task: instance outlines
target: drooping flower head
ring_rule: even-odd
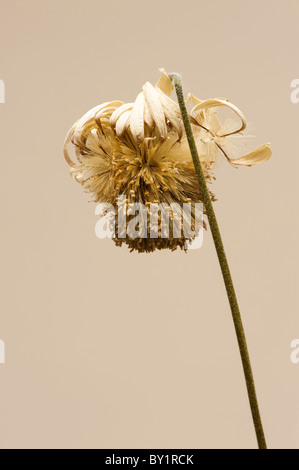
[[[94,201],[109,204],[119,211],[119,196],[125,196],[126,204],[143,203],[150,217],[150,204],[158,204],[169,207],[176,203],[183,208],[185,203],[198,203],[202,200],[194,167],[184,129],[178,104],[170,98],[173,86],[168,76],[162,69],[162,75],[155,86],[147,82],[133,104],[120,101],[110,101],[93,108],[74,124],[67,134],[64,147],[65,158],[71,167],[71,175],[94,197]],[[252,165],[267,160],[271,155],[270,145],[263,145],[252,152],[240,158],[232,160],[227,153],[226,148],[231,138],[242,133],[246,126],[246,120],[240,110],[225,99],[201,100],[190,94],[195,106],[189,114],[204,174],[207,181],[211,182],[213,178],[211,171],[218,157],[219,152],[234,165]],[[119,233],[116,220],[114,241],[118,245],[125,243],[133,250],[141,252],[164,248],[176,249],[178,247],[185,248],[186,242],[194,239],[194,233],[176,235],[171,228],[167,237],[159,236],[152,238],[148,227],[146,236],[138,236],[134,238]],[[240,126],[236,129],[230,129],[226,122],[222,123],[217,112],[220,107],[227,107],[240,118]],[[160,213],[158,235],[163,231],[163,218]],[[71,146],[75,153],[76,163],[70,155]],[[191,221],[194,226],[195,213],[191,212]],[[181,216],[172,214],[173,218]],[[181,215],[184,219],[184,208]]]

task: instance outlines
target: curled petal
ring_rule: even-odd
[[[90,119],[80,130],[80,133],[75,126],[74,133],[74,134],[72,138],[72,143],[79,147],[84,151],[88,150],[85,144],[86,143],[86,139],[91,129],[95,127],[95,121],[94,119]]]
[[[129,111],[124,112],[119,118],[116,123],[116,125],[115,130],[118,137],[121,137],[127,128],[129,124],[129,120],[131,113],[130,109]]]
[[[117,121],[122,114],[127,111],[133,108],[133,103],[127,103],[122,105],[116,109],[115,110],[111,116],[110,120],[110,124],[114,127],[115,127]]]
[[[94,120],[95,115],[100,111],[105,108],[113,106],[118,106],[123,104],[123,102],[119,101],[113,101],[111,102],[107,102],[97,106],[91,109],[78,120],[76,126],[75,125],[74,135],[73,139],[75,143],[81,141],[81,135],[85,126],[93,120]]]
[[[221,135],[224,136],[232,135],[238,133],[242,131],[246,128],[246,121],[245,117],[241,111],[234,105],[228,101],[223,99],[210,99],[201,102],[198,104],[192,109],[191,114],[192,114],[196,111],[198,112],[202,110],[205,110],[211,108],[223,106],[227,107],[231,109],[237,114],[241,121],[241,125],[240,128],[232,132]]]
[[[81,140],[81,136],[83,129],[87,122],[94,119],[95,114],[110,103],[107,102],[97,106],[93,108],[86,113],[75,123],[74,128],[73,139],[74,143],[80,142]]]
[[[210,112],[209,111],[213,111],[213,109],[208,109],[210,110],[205,112],[205,110],[201,110],[197,112],[195,118],[192,115],[192,110],[189,116],[189,119],[192,125],[193,124],[199,126],[209,132],[211,132],[206,126],[206,114]],[[196,97],[191,93],[188,93],[186,101],[186,105],[192,101],[195,105],[199,105],[204,101]],[[214,130],[219,128],[220,123],[217,117],[218,116],[214,116],[214,122],[213,133],[214,135]],[[211,126],[211,115],[209,115],[209,122]],[[214,110],[214,115],[216,115],[216,111]]]
[[[130,119],[130,127],[132,135],[135,141],[140,142],[144,137],[144,106],[145,102],[143,93],[142,92],[138,94],[131,112]]]
[[[94,115],[94,120],[101,130],[103,130],[103,124],[106,120],[106,124],[110,119],[111,115],[113,114],[115,110],[115,106],[111,107],[107,107],[97,112],[95,116]],[[93,119],[89,122],[93,123]]]
[[[162,106],[157,91],[148,81],[143,87],[144,96],[152,116],[155,123],[158,129],[162,139],[166,139],[167,135],[167,130],[165,118]]]
[[[270,144],[265,144],[260,146],[251,152],[242,157],[238,159],[231,159],[230,162],[235,165],[242,165],[249,166],[253,165],[267,161],[271,157],[272,153],[270,146]]]
[[[71,143],[73,136],[76,124],[76,122],[68,132],[64,142],[64,145],[63,150],[65,159],[70,166],[74,168],[77,168],[77,164],[73,162],[71,158],[70,157],[68,150],[69,144]]]
[[[110,107],[106,107],[103,109],[99,111],[95,114],[94,119],[95,121],[99,120],[103,117],[111,116],[115,111],[116,109],[115,105]]]

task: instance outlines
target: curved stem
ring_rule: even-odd
[[[181,113],[197,177],[203,201],[206,211],[220,265],[230,306],[236,333],[238,343],[244,372],[248,395],[254,425],[259,449],[265,449],[267,448],[261,419],[258,404],[253,375],[242,321],[235,291],[225,251],[217,221],[205,179],[199,158],[188,114],[185,103],[181,78],[176,72],[168,75],[174,82]]]

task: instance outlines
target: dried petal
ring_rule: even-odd
[[[260,146],[251,152],[242,157],[238,159],[232,159],[231,162],[232,163],[236,165],[242,165],[249,166],[253,165],[267,161],[271,157],[272,153],[270,146],[270,144],[265,144]]]
[[[152,115],[148,106],[147,102],[145,100],[144,107],[144,120],[145,122],[148,126],[150,130],[152,129],[154,125],[154,121]]]
[[[115,129],[116,133],[118,137],[121,137],[127,128],[129,124],[130,114],[131,116],[131,111],[126,111],[121,115],[117,121]]]
[[[173,89],[173,85],[172,82],[166,72],[164,68],[162,68],[158,70],[161,72],[161,76],[159,80],[156,85],[164,94],[170,97],[171,93]]]
[[[159,88],[156,88],[157,91],[166,117],[171,123],[177,131],[180,139],[181,139],[183,132],[183,125],[182,121],[179,107],[177,103],[176,103],[162,92]]]
[[[102,104],[95,107],[90,110],[79,119],[76,124],[74,131],[74,136],[73,138],[74,142],[80,142],[81,140],[81,135],[83,131],[83,130],[87,124],[94,120],[95,115],[100,111],[105,108],[113,106],[118,106],[123,104],[123,102],[119,101],[110,101],[112,102],[107,102]]]
[[[129,110],[132,109],[133,105],[133,103],[127,103],[122,105],[115,110],[111,116],[110,121],[111,126],[115,126],[117,121],[119,118],[124,112]]]
[[[167,129],[163,109],[157,91],[153,86],[153,85],[147,82],[143,87],[144,96],[154,121],[159,131],[160,135],[162,139],[166,139],[167,135]]]
[[[241,127],[234,131],[223,135],[226,135],[224,136],[232,135],[238,133],[242,131],[246,128],[246,121],[245,117],[241,111],[234,105],[228,101],[223,99],[209,99],[204,101],[203,101],[198,104],[191,110],[191,114],[192,114],[196,111],[205,110],[211,108],[222,106],[223,106],[227,107],[231,109],[237,114],[240,119],[242,124]]]
[[[130,118],[130,126],[131,132],[135,141],[137,142],[141,142],[144,137],[144,107],[145,101],[143,93],[142,92],[138,94],[133,107]]]

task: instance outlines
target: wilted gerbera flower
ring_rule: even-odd
[[[117,214],[119,195],[126,196],[126,204],[143,203],[147,209],[149,219],[151,203],[163,204],[168,207],[176,202],[183,208],[183,203],[197,203],[202,201],[199,187],[183,125],[178,104],[171,99],[172,84],[167,74],[163,70],[159,82],[154,86],[147,82],[133,104],[120,101],[107,102],[92,109],[76,122],[67,134],[64,149],[65,158],[72,168],[71,174],[88,192],[93,194],[95,202],[112,204]],[[224,148],[231,137],[242,132],[246,126],[245,118],[238,109],[227,101],[218,99],[202,101],[190,95],[195,105],[190,116],[204,174],[207,181],[211,182],[213,176],[211,172],[216,160],[218,151],[222,152],[231,163],[238,165],[252,165],[268,159],[271,154],[270,146],[264,145],[239,159],[231,160]],[[178,246],[185,249],[186,243],[194,238],[194,232],[175,236],[171,227],[167,238],[161,238],[163,219],[160,214],[159,219],[158,238],[151,238],[149,226],[146,237],[133,237],[118,233],[118,225],[116,221],[114,242],[120,246],[124,241],[132,249],[141,252],[164,248],[176,249]],[[221,124],[217,114],[218,106],[224,106],[233,110],[241,120],[241,126],[235,130],[228,130],[226,124]],[[77,163],[73,161],[69,153],[70,143],[74,147]],[[194,229],[195,214],[191,212],[191,225]],[[173,218],[182,218],[173,212]]]

